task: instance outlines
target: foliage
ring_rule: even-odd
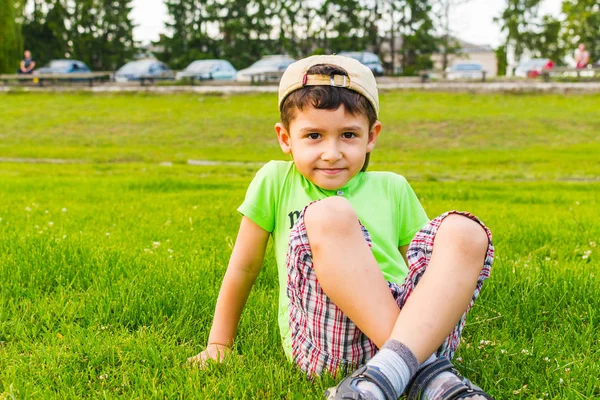
[[[564,0],[562,10],[566,17],[564,25],[564,38],[571,46],[571,52],[575,49],[579,43],[584,43],[590,54],[591,61],[594,62],[600,61],[600,3],[596,0]]]
[[[507,59],[506,46],[500,45],[496,50],[496,56],[498,64],[498,75],[501,76],[506,76],[507,72],[507,66],[508,64]]]
[[[534,30],[538,19],[538,15],[540,0],[506,0],[507,5],[501,16],[495,19],[501,24],[501,30],[506,34],[505,45],[514,49],[514,56],[518,62],[525,51],[532,48],[532,42],[536,34]]]
[[[115,70],[131,59],[137,50],[133,38],[133,24],[129,16],[132,9],[132,0],[84,0],[73,2],[65,0],[31,0],[32,11],[26,15],[23,27],[23,35],[25,39],[25,47],[31,50],[39,66],[53,59],[73,58],[83,61],[93,70]]]
[[[15,73],[19,67],[20,60],[22,59],[22,43],[20,23],[18,17],[21,13],[22,5],[21,1],[9,0],[0,0],[0,73]]]

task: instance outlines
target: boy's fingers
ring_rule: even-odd
[[[213,362],[220,363],[224,362],[228,358],[233,354],[230,352],[220,352],[216,354],[210,354],[205,351],[195,356],[191,357],[187,359],[188,364],[203,369],[207,367],[209,363]],[[236,356],[238,360],[242,358],[241,354]]]

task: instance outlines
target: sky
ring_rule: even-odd
[[[499,16],[505,5],[505,0],[472,0],[466,4],[457,7],[451,14],[451,28],[458,38],[476,44],[486,44],[496,47],[504,41],[498,25],[492,21],[494,17]],[[133,0],[134,8],[131,15],[134,22],[137,26],[134,30],[134,38],[144,44],[158,40],[159,34],[165,32],[164,24],[167,19],[167,11],[163,0]],[[541,15],[550,14],[557,16],[560,12],[562,0],[543,0],[540,9]]]

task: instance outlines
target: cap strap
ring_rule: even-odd
[[[327,86],[342,87],[346,87],[346,88],[350,86],[350,78],[345,75],[320,75],[316,74],[312,75],[305,74],[303,78],[303,86]]]

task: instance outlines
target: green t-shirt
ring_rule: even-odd
[[[390,172],[361,172],[354,177],[343,187],[336,190],[326,190],[317,186],[305,178],[296,168],[293,162],[271,161],[260,169],[248,188],[244,203],[237,209],[241,214],[249,218],[263,229],[271,233],[273,238],[279,281],[279,315],[278,319],[285,352],[291,358],[291,338],[288,322],[288,298],[286,292],[287,279],[286,262],[289,233],[304,207],[313,201],[336,195],[343,196],[349,200],[362,223],[371,235],[373,254],[386,280],[400,285],[409,271],[399,251],[399,247],[409,244],[413,237],[429,220],[425,212],[412,189],[404,177]]]

